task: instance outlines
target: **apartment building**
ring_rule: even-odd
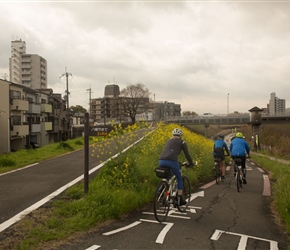
[[[277,97],[276,98],[276,93],[272,92],[270,95],[270,98],[268,106],[268,111],[269,115],[284,115],[286,111],[286,103],[285,99],[281,99]]]
[[[176,104],[172,102],[165,101],[163,102],[155,102],[154,105],[154,120],[164,120],[170,117],[177,117],[181,116],[181,106],[180,104]]]
[[[39,89],[39,90],[28,88],[24,86],[0,79],[0,91],[1,95],[0,102],[0,130],[1,128],[0,138],[1,142],[0,147],[0,154],[26,148],[30,148],[36,145],[43,146],[53,142],[57,142],[69,138],[70,128],[68,120],[73,118],[67,114],[66,103],[62,98],[60,94],[54,94],[52,89]]]
[[[26,54],[26,43],[20,39],[21,40],[16,40],[11,42],[11,58],[9,58],[9,63],[10,77],[10,81],[15,83],[20,84],[22,83],[22,55],[25,54]]]
[[[0,154],[4,153],[5,152],[10,152],[10,95],[9,93],[10,87],[8,82],[0,79],[0,91],[1,95],[0,102],[0,132],[1,130],[0,137],[0,142],[1,140],[0,147]]]
[[[43,89],[47,88],[47,61],[42,57],[36,54],[26,54],[26,43],[20,39],[21,40],[16,40],[11,42],[11,58],[9,58],[10,81],[17,84],[20,84],[26,87],[36,89]]]
[[[104,97],[91,99],[90,108],[90,115],[93,121],[99,122],[103,122],[105,118],[108,122],[108,120],[112,120],[121,122],[123,121],[127,122],[131,120],[126,112],[125,113],[124,106],[128,100],[130,103],[130,98],[120,96],[119,86],[114,84],[105,86]],[[149,98],[141,97],[143,98],[139,98],[139,110],[141,111],[141,112],[136,115],[136,121],[147,120],[147,121],[158,120],[163,120],[167,117],[181,116],[181,105],[170,102],[158,102],[154,103],[149,101]],[[143,113],[141,110],[145,110]]]

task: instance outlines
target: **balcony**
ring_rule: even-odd
[[[12,99],[11,111],[12,110],[27,111],[29,110],[29,102],[25,100],[17,99]]]
[[[31,132],[33,133],[37,133],[41,132],[41,125],[39,124],[31,124]]]
[[[47,131],[52,130],[52,122],[42,122],[41,125],[43,129],[43,130]]]
[[[40,114],[41,112],[41,105],[39,104],[31,103],[30,102],[29,107],[28,113],[33,114]]]
[[[11,126],[11,136],[25,136],[29,134],[29,125],[15,125]]]
[[[52,113],[52,105],[50,104],[43,104],[42,102],[41,107],[41,112],[44,113]]]

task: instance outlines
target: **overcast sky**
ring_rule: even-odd
[[[0,1],[1,14],[0,19],[1,30],[0,41],[0,78],[4,78],[5,74],[9,75],[9,62],[11,41],[21,39],[26,42],[26,54],[39,54],[48,61],[48,87],[53,89],[54,93],[65,94],[66,86],[65,77],[60,77],[66,71],[72,74],[69,78],[70,105],[81,105],[88,109],[89,97],[88,88],[92,90],[91,98],[104,97],[104,89],[107,84],[118,84],[121,90],[130,84],[143,83],[151,93],[151,98],[157,101],[167,101],[181,104],[182,111],[194,111],[200,114],[207,112],[222,114],[235,111],[246,112],[254,106],[261,108],[266,107],[271,93],[275,92],[278,98],[286,100],[286,107],[290,107],[290,1],[109,1]]]

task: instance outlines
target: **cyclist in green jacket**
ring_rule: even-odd
[[[247,154],[249,158],[250,156],[250,148],[248,144],[244,138],[243,134],[241,132],[237,132],[236,135],[236,137],[231,141],[230,148],[231,155],[232,159],[239,158],[242,160],[242,165],[243,179],[243,183],[246,184],[247,184],[246,177],[246,156]],[[235,174],[237,170],[235,168]]]

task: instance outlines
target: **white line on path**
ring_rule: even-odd
[[[0,176],[6,175],[11,173],[26,169],[36,165],[40,163],[35,163],[30,165],[29,165],[19,169],[14,170],[4,173],[0,174]]]
[[[84,250],[95,250],[101,247],[102,246],[96,245],[94,245],[90,247]]]
[[[268,175],[263,175],[264,183],[263,188],[264,186],[263,191],[263,196],[271,196],[271,192],[270,183]]]
[[[257,166],[258,171],[262,173],[264,173],[264,170],[258,167]]]
[[[119,228],[115,230],[110,231],[106,233],[103,233],[103,235],[107,235],[105,236],[121,232],[122,231],[123,231],[136,226],[140,224],[141,222],[142,221],[137,221],[135,222],[130,224],[126,226]]]

